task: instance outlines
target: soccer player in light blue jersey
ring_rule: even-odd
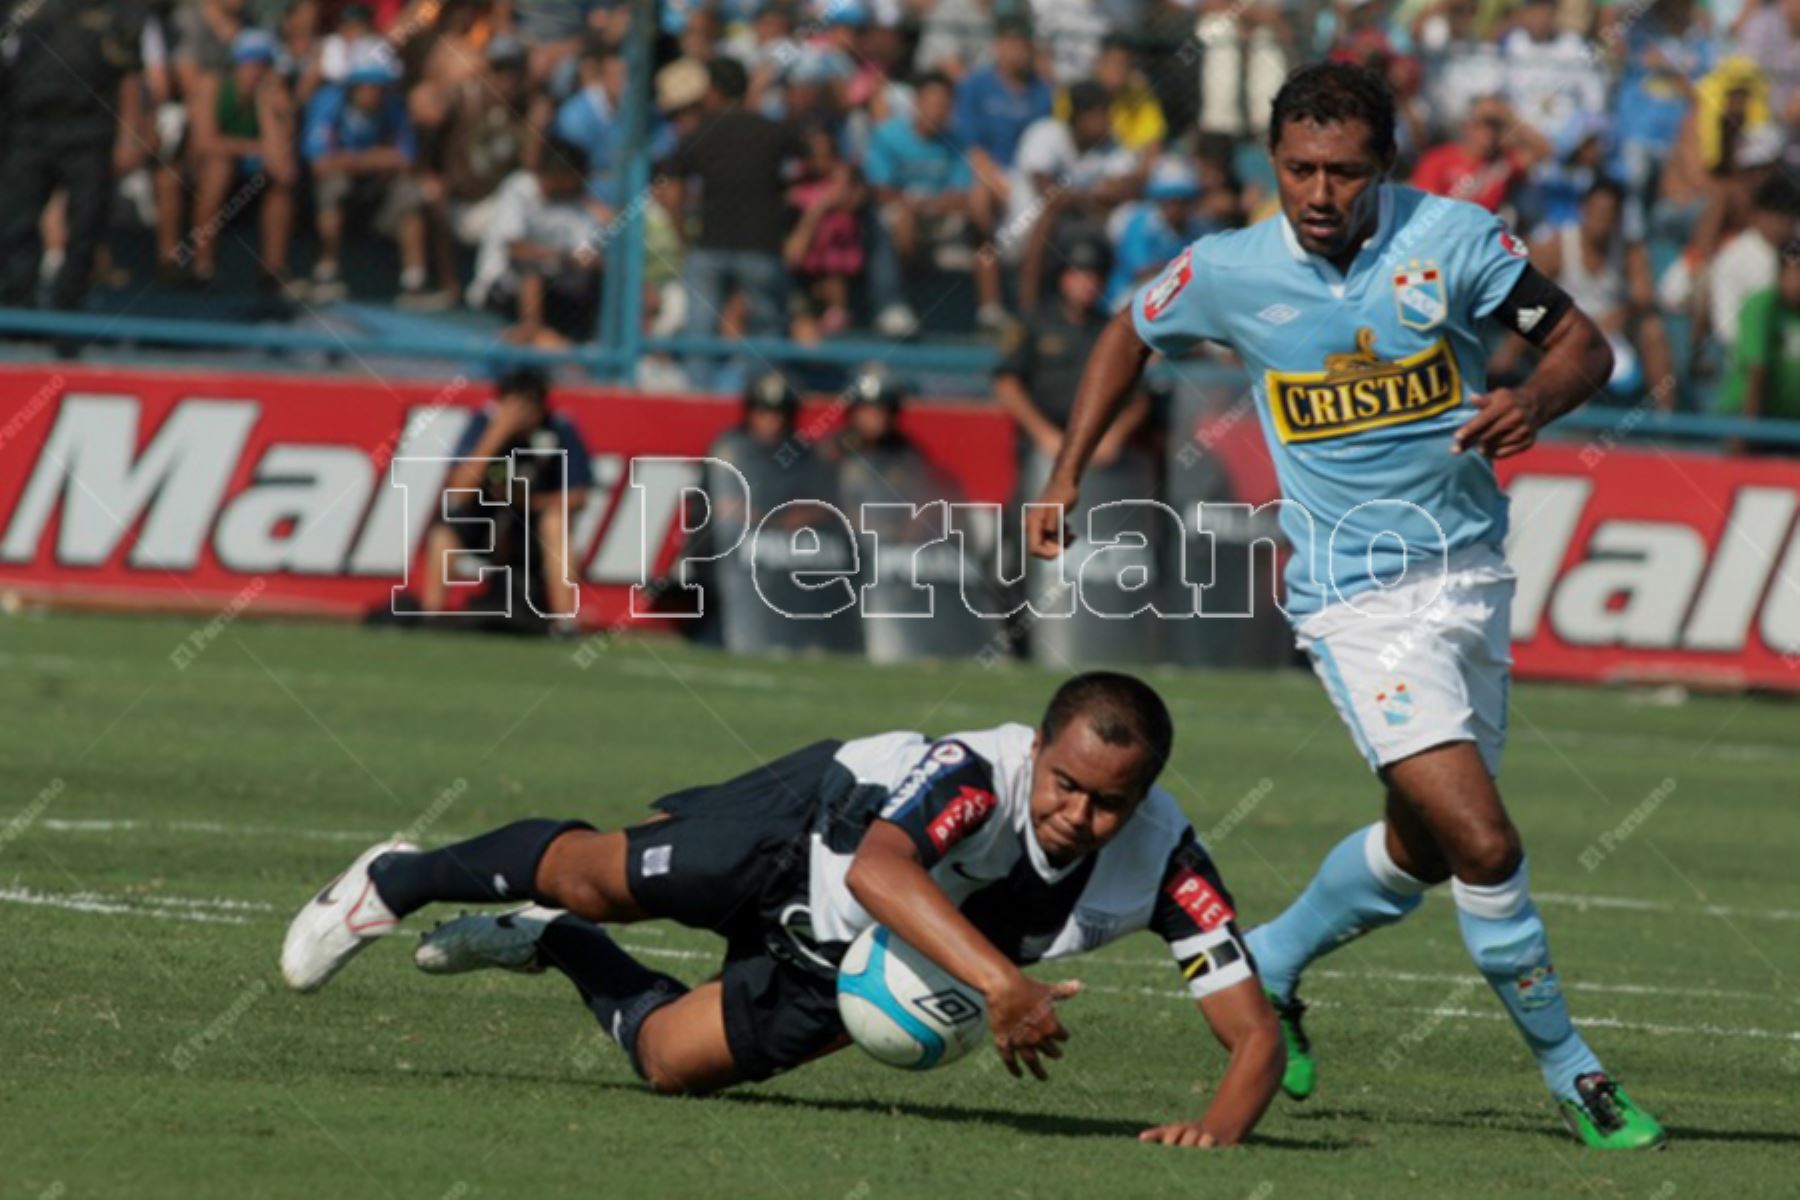
[[[1294,991],[1308,963],[1361,934],[1399,921],[1419,906],[1425,889],[1449,879],[1465,945],[1525,1039],[1572,1131],[1589,1146],[1624,1149],[1662,1145],[1665,1131],[1619,1087],[1572,1025],[1529,884],[1521,841],[1495,785],[1506,730],[1512,574],[1502,555],[1508,506],[1490,461],[1527,450],[1541,427],[1576,407],[1608,380],[1612,359],[1601,331],[1555,284],[1530,267],[1523,243],[1483,208],[1386,182],[1395,154],[1393,97],[1380,77],[1351,65],[1325,64],[1298,69],[1275,100],[1269,134],[1283,212],[1247,229],[1204,237],[1189,246],[1108,325],[1088,362],[1058,461],[1038,503],[1072,511],[1089,457],[1153,352],[1175,359],[1207,340],[1231,345],[1246,362],[1282,490],[1281,526],[1292,547],[1284,608],[1341,717],[1385,789],[1385,818],[1341,841],[1294,904],[1248,939],[1290,1041],[1285,1090],[1301,1100],[1313,1091],[1316,1071]],[[1486,390],[1481,323],[1493,319],[1544,351],[1534,372],[1519,388]],[[1028,544],[1041,558],[1059,555],[1070,537],[1054,507],[1028,512]]]

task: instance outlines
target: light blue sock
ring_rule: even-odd
[[[1265,987],[1283,999],[1291,998],[1301,972],[1313,960],[1368,931],[1397,922],[1418,907],[1428,884],[1400,870],[1386,850],[1385,826],[1380,822],[1345,837],[1325,858],[1303,893],[1276,919],[1253,930],[1246,938]]]
[[[1578,1099],[1574,1086],[1577,1075],[1603,1070],[1601,1063],[1573,1027],[1550,955],[1544,924],[1528,893],[1527,866],[1523,863],[1510,879],[1498,885],[1476,886],[1453,880],[1452,888],[1464,941],[1474,961],[1508,1011],[1538,1063],[1551,1092],[1559,1099]]]

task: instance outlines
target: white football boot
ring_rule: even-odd
[[[305,994],[319,989],[372,940],[392,933],[400,921],[380,898],[368,873],[372,860],[385,853],[420,853],[418,845],[392,838],[366,849],[343,873],[327,885],[295,916],[286,933],[281,955],[281,972],[289,988]]]
[[[567,914],[562,910],[533,904],[502,913],[467,913],[437,926],[422,938],[414,954],[415,964],[423,971],[434,974],[452,974],[484,969],[497,968],[523,973],[539,973],[546,969],[538,954],[539,939],[550,923]]]

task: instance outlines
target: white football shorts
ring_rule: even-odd
[[[1506,734],[1511,662],[1510,615],[1515,575],[1498,554],[1486,548],[1452,557],[1447,571],[1390,588],[1359,592],[1302,620],[1296,628],[1297,645],[1306,653],[1363,756],[1374,771],[1442,743],[1474,741],[1491,775],[1497,776]]]

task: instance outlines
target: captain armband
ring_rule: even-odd
[[[1216,930],[1196,935],[1171,943],[1170,948],[1192,996],[1197,999],[1253,977],[1254,973],[1250,955],[1237,934],[1235,923],[1227,923]]]
[[[1573,305],[1573,300],[1557,283],[1528,263],[1515,285],[1493,314],[1496,319],[1537,347],[1542,348],[1551,332]]]

